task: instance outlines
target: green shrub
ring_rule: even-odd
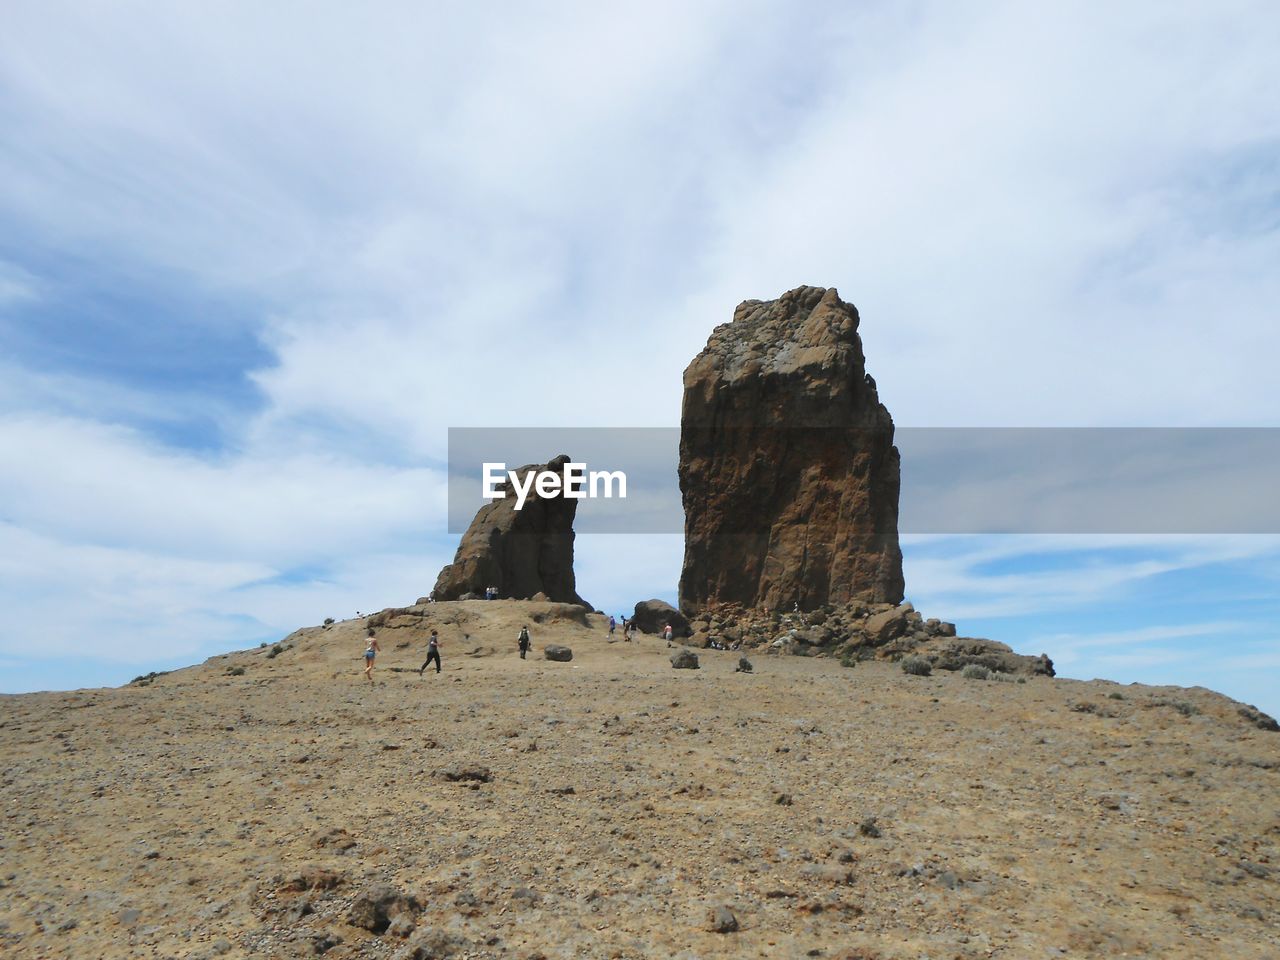
[[[986,667],[980,664],[974,663],[970,663],[965,666],[961,672],[963,678],[976,680],[987,680],[991,675],[991,671]]]
[[[1115,700],[1122,701],[1126,699],[1124,695],[1118,691],[1113,691],[1107,695],[1109,699]]]
[[[329,626],[335,622],[333,617],[329,617],[324,619],[323,624],[325,626]]]
[[[901,667],[904,673],[916,676],[929,676],[932,671],[932,665],[928,660],[917,656],[909,656],[904,658],[900,661]]]
[[[243,666],[233,666],[227,670],[227,676],[241,676],[247,672]]]
[[[274,658],[282,653],[284,649],[281,645],[277,643],[270,650],[267,654],[268,659]]]
[[[841,656],[839,663],[842,667],[849,668],[853,668],[857,666],[858,661],[851,653],[847,652]]]

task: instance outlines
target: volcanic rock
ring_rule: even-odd
[[[662,600],[650,599],[636,604],[632,620],[639,630],[648,634],[660,634],[666,625],[670,623],[674,637],[687,637],[693,634],[687,619],[679,610]]]
[[[910,622],[910,614],[915,610],[911,604],[905,603],[869,617],[863,628],[863,633],[872,644],[882,644],[904,634]]]
[[[686,648],[682,648],[670,657],[671,664],[674,669],[700,669],[699,660],[697,654]]]
[[[577,593],[572,559],[575,534],[572,527],[578,500],[561,496],[540,497],[532,487],[521,510],[516,510],[517,499],[510,479],[498,487],[506,496],[481,506],[461,540],[453,562],[440,571],[433,594],[436,601],[482,596],[487,587],[496,586],[501,598],[530,599],[541,593],[550,600],[589,606]],[[523,483],[528,472],[548,470],[559,474],[570,458],[563,454],[546,463],[521,466],[517,471]]]
[[[680,584],[680,606],[687,614],[718,603],[788,610],[855,601],[898,604],[904,588],[897,528],[901,459],[893,441],[893,422],[865,368],[856,309],[831,289],[800,287],[771,302],[750,300],[738,305],[732,322],[716,328],[706,346],[685,371],[679,473],[685,516],[685,559]]]
[[[545,659],[560,662],[568,662],[572,660],[573,656],[571,648],[563,645],[549,644],[544,647],[543,654]]]
[[[979,665],[993,672],[1054,677],[1055,670],[1052,660],[1045,654],[1033,656],[1015,654],[1008,645],[983,638],[950,638],[939,645],[937,641],[920,649],[938,669],[953,671],[961,670],[971,664]]]

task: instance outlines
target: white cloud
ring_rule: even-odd
[[[771,297],[799,283],[835,285],[861,308],[869,367],[899,424],[1274,424],[1280,394],[1267,363],[1279,352],[1275,149],[1280,123],[1274,104],[1280,19],[1268,3],[1038,6],[675,4],[488,8],[311,6],[300,34],[295,9],[248,4],[219,6],[38,4],[8,10],[1,42],[0,218],[17,244],[89,264],[111,259],[125,278],[166,274],[194,290],[236,297],[274,362],[246,375],[261,391],[261,407],[226,428],[227,448],[213,454],[172,451],[130,427],[175,419],[148,407],[150,385],[19,366],[0,395],[0,496],[11,536],[27,536],[48,573],[31,595],[50,608],[74,609],[82,583],[107,592],[112,568],[128,580],[116,594],[121,631],[67,629],[65,647],[155,650],[173,632],[231,640],[226,611],[274,628],[336,599],[350,607],[413,599],[452,551],[442,548],[444,428],[468,425],[675,425],[682,369],[741,299]],[[1016,571],[1017,551],[1073,552],[1045,538],[909,560],[908,588],[957,617],[1076,607],[1171,572],[1250,556],[1275,570],[1275,556],[1256,542],[1093,539],[1111,558],[1055,572]],[[675,588],[679,538],[580,539],[581,592],[602,603]],[[49,280],[15,264],[0,271],[0,307],[41,294]],[[334,570],[330,584],[273,582],[275,574],[309,564]],[[148,634],[144,611],[172,616]]]
[[[1011,617],[1030,614],[1044,615],[1121,600],[1164,575],[1214,568],[1237,562],[1274,563],[1280,554],[1280,538],[1267,536],[1079,535],[918,536],[903,537],[908,596],[923,608],[940,611],[948,619]],[[1223,583],[1220,571],[1209,584]]]
[[[254,556],[271,563],[300,563],[344,544],[347,549],[373,549],[392,535],[416,537],[442,532],[445,496],[443,472],[422,468],[396,468],[353,461],[340,451],[275,456],[260,450],[251,459],[230,453],[214,459],[162,448],[124,427],[102,425],[80,419],[27,415],[0,418],[0,495],[7,517],[32,529],[97,543],[158,548],[174,554],[215,558]]]

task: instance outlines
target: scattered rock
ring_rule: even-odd
[[[1275,719],[1251,705],[1243,705],[1237,710],[1240,716],[1259,729],[1271,732],[1280,732],[1280,724]]]
[[[674,669],[700,669],[698,655],[692,651],[686,648],[682,648],[670,656],[670,661]]]
[[[340,945],[344,942],[342,937],[333,931],[324,931],[324,932],[312,935],[310,941],[314,953],[319,956]]]
[[[739,923],[735,914],[728,906],[720,905],[710,909],[707,925],[707,929],[712,932],[724,934],[738,931]]]
[[[909,615],[915,611],[911,603],[905,603],[868,618],[863,628],[863,634],[872,645],[881,645],[902,635],[909,624]]]
[[[393,955],[393,960],[442,960],[456,955],[467,947],[467,941],[458,936],[436,928],[424,928],[415,932],[404,946]]]
[[[411,923],[421,907],[414,897],[406,895],[390,884],[376,883],[366,888],[354,900],[346,917],[351,925],[379,934],[386,932],[393,921],[402,916],[407,916]]]
[[[748,673],[753,673],[753,666],[750,660],[745,656],[740,656],[735,672]]]
[[[456,765],[440,769],[436,774],[441,778],[449,782],[467,782],[488,783],[492,781],[493,777],[492,773],[488,767],[474,764]]]

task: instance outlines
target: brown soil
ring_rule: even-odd
[[[362,677],[363,620],[298,631],[281,651],[243,651],[124,688],[0,698],[0,955],[7,957],[618,957],[1037,958],[1048,957],[1277,958],[1280,950],[1280,735],[1251,726],[1230,700],[1207,691],[1033,678],[1023,683],[908,676],[891,663],[844,668],[830,659],[753,655],[755,674],[735,673],[738,653],[700,651],[702,670],[672,670],[662,640],[608,641],[601,616],[577,624],[560,605],[494,601],[415,606],[385,625],[373,684]],[[390,929],[378,934],[349,922],[354,902],[381,881],[403,893]],[[441,629],[444,673],[418,676],[427,628]],[[514,634],[529,621],[536,652],[519,660]],[[572,646],[572,663],[541,660],[547,642]]]

